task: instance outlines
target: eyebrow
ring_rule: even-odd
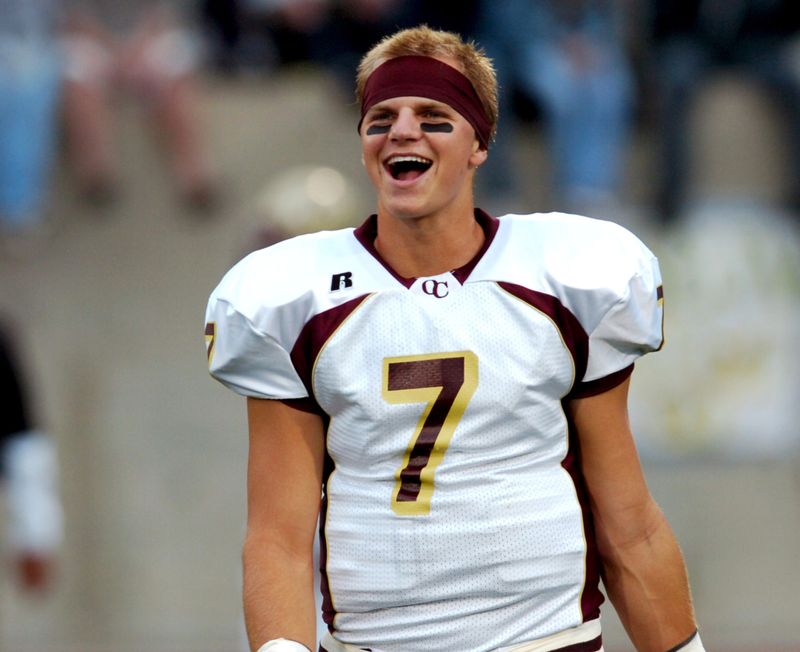
[[[431,103],[426,103],[416,107],[416,111],[423,112],[433,110],[440,112],[447,115],[441,117],[450,117],[450,114],[456,113],[455,109],[445,103],[441,102],[433,102]]]

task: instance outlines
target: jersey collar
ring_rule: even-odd
[[[485,237],[482,247],[468,263],[452,271],[453,276],[463,285],[475,267],[489,248],[497,232],[499,225],[499,220],[489,215],[481,209],[475,209],[475,219],[484,231]],[[362,246],[396,279],[407,288],[411,288],[417,278],[408,278],[400,276],[382,257],[373,244],[377,236],[377,215],[373,214],[359,227],[354,231],[354,235]]]

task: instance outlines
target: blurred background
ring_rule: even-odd
[[[0,0],[0,318],[13,326],[33,427],[55,444],[65,527],[60,545],[48,550],[50,572],[43,582],[25,582],[12,562],[18,548],[6,540],[0,575],[0,650],[7,652],[243,651],[240,553],[245,521],[246,427],[244,401],[207,376],[202,330],[206,300],[224,273],[246,253],[298,232],[361,224],[373,208],[373,193],[361,166],[353,79],[356,62],[382,35],[423,22],[477,39],[496,62],[502,86],[500,134],[478,176],[477,204],[494,214],[564,210],[619,222],[639,235],[660,258],[666,295],[666,347],[636,364],[630,412],[651,489],[672,523],[686,557],[704,643],[709,652],[786,652],[800,650],[800,244],[800,13],[790,0],[472,0],[429,2],[414,0]],[[632,650],[609,605],[604,611],[606,650]]]

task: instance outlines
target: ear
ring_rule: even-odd
[[[480,142],[476,139],[473,146],[473,152],[470,157],[468,162],[470,166],[475,168],[484,163],[488,156],[488,150],[480,145]]]

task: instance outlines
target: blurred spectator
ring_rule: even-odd
[[[410,26],[425,24],[434,29],[449,31],[457,33],[468,39],[476,34],[479,22],[481,5],[488,2],[488,0],[438,0],[434,2],[427,0],[406,0],[406,10]]]
[[[342,81],[348,92],[355,89],[355,71],[363,54],[384,37],[394,32],[399,28],[411,26],[411,18],[407,11],[405,0],[338,0],[329,29],[328,47],[329,53],[329,63]]]
[[[218,69],[225,73],[269,71],[291,64],[311,62],[332,70],[347,94],[354,92],[356,67],[362,55],[385,36],[401,28],[422,24],[468,36],[475,34],[481,0],[441,0],[435,3],[424,0],[202,0],[201,9],[212,52],[212,60]]]
[[[246,15],[253,25],[267,32],[272,41],[278,64],[285,64],[303,61],[324,61],[328,53],[329,26],[332,16],[334,5],[333,0],[244,0]]]
[[[800,11],[795,0],[654,0],[652,30],[654,40],[653,69],[657,103],[657,127],[660,143],[660,156],[657,166],[657,207],[663,220],[672,220],[687,201],[687,180],[690,143],[688,125],[694,100],[705,79],[720,68],[730,69],[750,76],[766,88],[786,113],[792,171],[791,203],[794,208],[800,208],[800,72],[792,56],[799,46]]]
[[[525,180],[512,164],[514,132],[509,123],[513,120],[513,93],[515,89],[537,107],[541,115],[552,162],[552,182],[558,204],[576,212],[591,212],[617,204],[634,101],[634,79],[626,51],[621,4],[614,0],[496,0],[484,3],[478,41],[495,61],[501,90],[501,121],[506,122],[479,178],[483,187],[491,191],[490,204],[505,199],[513,204],[518,185]]]
[[[112,134],[115,94],[125,90],[146,106],[168,157],[179,193],[188,204],[201,209],[214,202],[217,189],[217,178],[197,108],[199,91],[196,73],[200,58],[199,45],[179,19],[178,12],[173,4],[156,0],[134,3],[123,0],[72,0],[68,5],[65,42],[66,68],[64,91],[64,113],[69,159],[82,192],[90,199],[101,202],[113,197],[118,184],[118,160],[114,151]]]
[[[57,486],[57,470],[55,450],[49,438],[32,428],[28,399],[24,391],[18,353],[5,328],[0,325],[0,394],[3,408],[0,412],[0,474],[8,507],[8,538],[17,577],[24,589],[44,589],[51,579],[54,569],[55,555],[62,539],[63,519]]]
[[[349,89],[354,86],[355,69],[362,54],[385,35],[395,30],[398,25],[408,26],[411,19],[406,7],[406,0],[203,0],[203,11],[207,24],[211,26],[212,41],[217,47],[216,61],[223,70],[250,69],[272,69],[280,66],[302,62],[313,62],[331,68]]]
[[[54,158],[61,57],[56,39],[58,16],[56,0],[0,0],[0,222],[5,232],[15,234],[34,229],[41,224],[45,207],[50,168]]]
[[[243,63],[242,46],[244,31],[242,6],[243,0],[202,0],[200,7],[201,17],[207,42],[209,46],[209,64],[226,73],[235,73]]]

